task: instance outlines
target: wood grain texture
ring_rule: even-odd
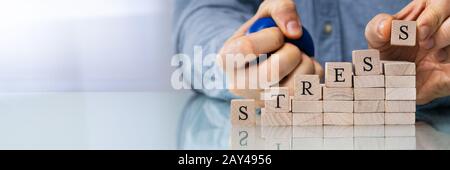
[[[288,113],[282,113],[266,112],[265,109],[261,109],[261,125],[264,126],[291,126],[292,124],[292,113],[286,112]]]
[[[354,99],[354,89],[352,88],[331,88],[323,87],[323,100],[336,101],[353,101]]]
[[[294,99],[303,101],[308,100],[306,101],[315,100],[321,100],[322,98],[322,87],[320,84],[320,80],[319,75],[303,75],[297,74],[299,75],[295,75],[294,88]]]
[[[390,125],[402,125],[415,124],[415,118],[416,120],[415,113],[388,113],[386,114],[385,115],[385,124]]]
[[[323,113],[294,113],[293,116],[293,125],[296,126],[316,126],[323,125]]]
[[[368,88],[381,87],[385,87],[385,76],[383,75],[370,75],[368,76],[354,76],[354,87],[357,88]]]
[[[353,111],[353,101],[323,101],[323,112],[332,113],[352,113]]]
[[[354,124],[357,125],[384,125],[384,121],[385,113],[354,113]]]
[[[382,73],[381,72],[380,51],[373,49],[368,49],[366,50],[356,50],[352,52],[352,61],[354,65],[355,71],[355,75],[357,76],[372,75],[379,75]]]
[[[385,79],[385,87],[388,88],[415,88],[416,86],[416,77],[414,76],[386,76]]]
[[[353,113],[324,113],[324,125],[353,125]]]
[[[255,126],[256,124],[256,113],[255,100],[251,99],[235,99],[231,101],[231,106],[230,110],[231,114],[231,123],[234,125],[240,125]]]
[[[402,46],[415,46],[416,44],[416,38],[417,22],[415,21],[394,20],[393,20],[392,22],[391,33],[391,45]]]
[[[385,111],[385,104],[384,100],[381,100],[377,101],[354,101],[354,112],[357,113],[384,113]]]
[[[385,111],[388,113],[400,113],[404,112],[409,113],[407,112],[413,113],[411,112],[416,112],[416,101],[385,101]]]
[[[401,61],[382,61],[382,65],[384,74],[386,76],[415,76],[416,74],[416,67],[415,63],[411,62]]]
[[[386,88],[386,100],[416,100],[416,88]]]
[[[355,88],[354,91],[354,97],[355,101],[368,100],[385,100],[385,89],[383,88]]]
[[[292,103],[292,112],[297,113],[318,113],[323,112],[323,101],[299,101],[293,100]]]
[[[325,65],[325,86],[328,87],[346,87],[351,88],[353,84],[352,80],[353,72],[353,68],[352,63],[344,62],[327,62]]]

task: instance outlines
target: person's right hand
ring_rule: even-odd
[[[238,70],[243,70],[246,72],[245,76],[246,84],[244,89],[229,89],[232,94],[242,97],[259,100],[261,93],[266,87],[259,86],[255,89],[249,88],[249,77],[254,75],[249,75],[249,70],[254,69],[258,69],[260,74],[267,74],[266,76],[269,81],[275,83],[280,83],[280,86],[289,87],[291,95],[293,92],[293,76],[296,74],[323,74],[323,70],[320,65],[316,61],[305,54],[294,45],[284,41],[285,37],[292,39],[299,39],[302,35],[302,29],[300,19],[297,13],[296,6],[293,0],[265,0],[260,6],[257,13],[237,30],[232,37],[227,40],[219,53],[219,59],[222,66],[229,79],[231,76],[235,80],[242,79],[241,75],[237,75]],[[247,35],[247,31],[256,20],[264,17],[272,17],[275,21],[278,27],[269,28]],[[226,61],[227,57],[240,56],[245,56],[245,64],[233,66],[234,70],[226,70]],[[269,66],[271,61],[279,59],[279,74],[278,79],[272,80],[270,75],[274,70]],[[272,56],[256,65],[249,64],[250,62],[255,61],[258,56],[262,54],[268,54],[272,52]],[[229,87],[239,87],[236,83]],[[235,83],[238,81],[232,81],[229,83]],[[259,101],[258,105],[263,105]]]

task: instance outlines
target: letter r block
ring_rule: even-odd
[[[352,60],[354,65],[355,73],[356,76],[375,75],[380,75],[382,71],[381,69],[380,52],[377,50],[373,49],[370,49],[366,50],[356,50],[352,52]]]
[[[319,75],[305,75],[297,74],[296,76],[295,74],[294,89],[294,100],[303,101],[317,100],[321,100],[322,98],[322,88],[320,84],[320,79]]]
[[[255,100],[251,99],[235,99],[231,101],[231,122],[233,125],[254,126],[256,125],[256,107]]]
[[[351,88],[353,84],[353,72],[353,68],[352,63],[346,62],[327,62],[325,66],[325,86],[328,87],[344,87]]]
[[[391,35],[391,45],[402,46],[415,46],[416,44],[416,38],[417,22],[415,21],[392,20]]]

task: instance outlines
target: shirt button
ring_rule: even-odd
[[[329,34],[331,34],[333,30],[333,28],[331,24],[330,23],[326,23],[324,27],[324,31],[323,29],[324,33]]]

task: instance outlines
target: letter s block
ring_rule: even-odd
[[[391,45],[402,46],[415,46],[416,44],[416,38],[417,22],[415,21],[392,20],[391,35]]]
[[[355,70],[355,74],[356,76],[375,75],[380,75],[382,71],[381,69],[380,52],[377,50],[373,49],[369,49],[367,50],[356,50],[352,52],[352,59],[354,66]]]
[[[344,62],[329,62],[325,64],[325,86],[328,87],[346,87],[351,88],[353,84],[353,72],[352,67],[353,69],[352,63]]]
[[[234,125],[255,126],[256,124],[256,107],[255,100],[251,99],[235,99],[231,101],[231,123]]]

